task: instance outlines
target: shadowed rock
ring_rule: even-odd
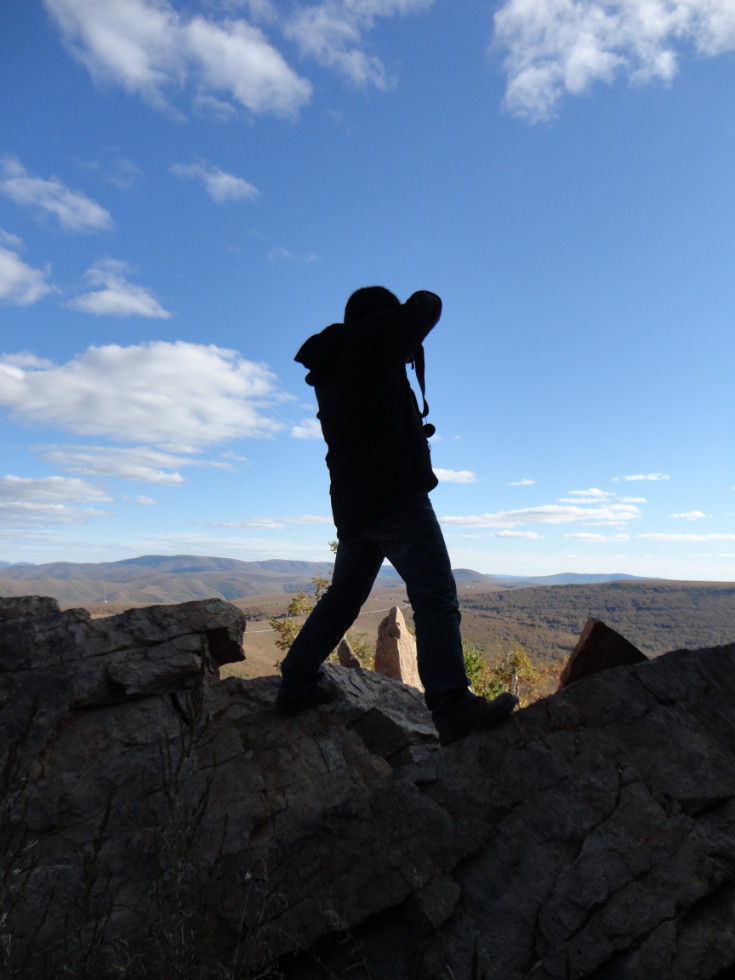
[[[381,622],[378,629],[375,658],[375,671],[394,680],[400,681],[423,692],[423,688],[418,673],[416,643],[414,638],[408,629],[401,610],[395,605],[390,610],[388,615]]]
[[[565,666],[560,677],[559,690],[583,678],[603,670],[622,665],[630,665],[644,662],[649,659],[630,642],[603,622],[593,618],[588,618],[582,633]]]
[[[61,613],[46,599],[0,600],[0,761],[4,777],[0,816],[3,903],[15,950],[30,942],[33,958],[12,976],[52,976],[86,963],[89,976],[109,976],[125,957],[145,963],[148,976],[170,976],[181,960],[238,965],[255,975],[275,960],[286,980],[338,977],[594,980],[710,980],[735,969],[735,646],[681,652],[595,674],[513,715],[507,722],[441,749],[420,692],[369,671],[327,667],[342,695],[329,705],[287,719],[272,711],[279,678],[218,680],[209,636],[220,628],[234,644],[240,615],[226,604],[172,615],[173,637],[151,610],[92,622],[78,610]]]

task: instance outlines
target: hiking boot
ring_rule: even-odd
[[[512,712],[519,701],[518,697],[508,692],[504,692],[491,701],[476,696],[453,720],[439,728],[440,744],[445,746],[470,734],[471,732],[489,727],[505,720]]]
[[[275,704],[277,710],[290,714],[295,714],[314,706],[328,703],[337,698],[339,691],[338,684],[322,672],[314,683],[301,690],[294,693],[285,693],[280,689]]]

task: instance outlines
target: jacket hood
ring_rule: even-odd
[[[332,324],[320,333],[312,336],[306,340],[297,353],[294,360],[303,365],[309,370],[305,380],[308,384],[313,385],[317,384],[328,374],[338,348],[337,338],[341,324]]]

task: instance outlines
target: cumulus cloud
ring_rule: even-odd
[[[495,45],[505,51],[505,67],[508,77],[505,104],[509,111],[532,122],[550,118],[563,95],[584,93],[596,82],[611,83],[620,76],[639,84],[655,80],[668,85],[677,73],[679,53],[693,49],[702,56],[715,56],[735,49],[735,7],[731,0],[707,0],[706,4],[685,0],[507,0],[495,14]]]
[[[190,165],[178,164],[173,164],[170,169],[176,176],[199,180],[204,186],[208,194],[216,203],[221,205],[231,201],[246,199],[252,200],[260,194],[257,188],[242,178],[226,173],[219,168],[204,162]]]
[[[321,426],[317,418],[308,418],[301,421],[301,423],[292,427],[291,432],[291,437],[301,440],[321,440],[323,437]]]
[[[56,289],[47,282],[51,270],[49,264],[43,269],[35,268],[27,264],[20,258],[19,251],[23,244],[19,238],[0,229],[0,302],[21,306],[31,305]]]
[[[109,345],[91,348],[64,364],[34,363],[32,358],[0,357],[0,403],[11,409],[18,420],[69,430],[82,435],[103,436],[122,443],[153,444],[173,452],[193,452],[208,444],[246,437],[268,437],[283,427],[264,411],[282,396],[277,391],[275,375],[264,365],[245,360],[237,351],[183,342],[154,341],[135,346]]]
[[[641,517],[640,509],[631,504],[605,504],[598,507],[589,507],[570,505],[544,505],[534,508],[526,508],[478,515],[458,516],[445,516],[440,519],[442,524],[454,526],[513,528],[525,524],[561,524],[579,521],[586,523],[619,525]]]
[[[310,83],[296,74],[259,28],[240,18],[228,18],[218,21],[199,15],[188,15],[179,11],[167,0],[44,0],[44,5],[57,25],[68,50],[98,81],[112,82],[159,108],[170,108],[169,97],[190,85],[198,96],[224,97],[240,104],[255,114],[293,115],[309,100],[312,89]],[[265,12],[267,5],[259,4],[260,12]]]
[[[91,287],[99,287],[70,300],[66,304],[70,309],[99,316],[139,316],[158,319],[168,319],[173,315],[166,310],[147,288],[133,284],[126,277],[131,270],[128,264],[111,258],[107,258],[97,262],[86,271],[85,278]]]
[[[608,491],[604,491],[598,488],[590,488],[585,490],[573,490],[569,491],[570,496],[575,497],[585,498],[593,500],[604,500],[614,495]]]
[[[647,474],[638,474],[619,476],[613,478],[613,482],[626,481],[630,482],[643,481],[656,482],[669,480],[670,476],[660,473],[651,473]]]
[[[287,37],[297,43],[303,55],[313,59],[323,66],[336,70],[356,85],[363,86],[371,85],[383,90],[389,88],[392,82],[382,61],[377,56],[368,54],[363,48],[363,35],[374,27],[375,18],[411,14],[430,7],[434,0],[340,0],[325,0],[319,4],[299,8],[285,26],[284,32]]]
[[[112,218],[108,211],[79,191],[71,191],[56,177],[45,179],[31,176],[15,156],[4,156],[0,162],[0,192],[19,204],[29,206],[41,215],[50,214],[56,217],[64,231],[91,232],[112,229],[114,225]]]
[[[477,478],[476,474],[468,470],[457,471],[438,468],[434,468],[434,473],[440,482],[445,482],[465,484],[477,483]]]

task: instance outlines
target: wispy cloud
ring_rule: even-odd
[[[278,517],[254,517],[242,520],[214,522],[207,522],[207,526],[236,529],[241,528],[272,530],[283,530],[289,525],[333,526],[333,518],[319,515],[302,515],[300,516]]]
[[[198,96],[224,97],[256,114],[293,115],[310,99],[312,88],[310,83],[296,74],[260,29],[241,18],[229,17],[219,20],[180,12],[167,0],[44,0],[44,5],[54,20],[71,55],[85,67],[96,80],[113,82],[157,108],[171,109],[170,97],[190,86]],[[269,5],[259,4],[262,13]]]
[[[128,281],[127,276],[132,270],[127,263],[107,257],[95,263],[85,274],[85,278],[91,287],[97,287],[68,301],[65,305],[70,309],[99,316],[140,316],[156,319],[168,319],[173,315],[161,305],[148,288],[136,285]]]
[[[39,478],[27,478],[10,475],[0,476],[0,498],[6,501],[22,501],[30,503],[75,503],[108,502],[112,499],[98,486],[77,478],[54,476]]]
[[[474,472],[467,470],[457,471],[438,468],[434,468],[434,472],[439,481],[444,482],[464,484],[471,484],[477,482],[477,477]]]
[[[695,521],[706,517],[705,513],[698,510],[691,510],[693,511],[668,515],[674,519],[679,519],[689,521]]]
[[[19,252],[22,247],[21,239],[0,229],[0,302],[21,306],[31,305],[50,293],[56,291],[54,286],[46,282],[51,272],[49,264],[43,269],[35,268],[25,263],[20,257]]]
[[[731,541],[735,541],[735,534],[723,533],[698,534],[694,533],[673,533],[663,532],[661,533],[641,533],[636,536],[639,538],[658,541],[681,542]]]
[[[108,502],[112,499],[100,488],[84,480],[58,476],[53,476],[34,479],[10,475],[0,476],[0,525],[14,527],[38,527],[56,524],[67,525],[82,525],[88,523],[90,519],[114,516],[110,513],[90,508],[80,508],[73,505]]]
[[[532,479],[528,478],[523,478],[517,481],[513,481],[509,483],[509,486],[515,486],[522,487],[535,485],[536,481]]]
[[[177,470],[186,466],[204,466],[208,464],[194,456],[177,455],[145,446],[127,447],[121,448],[90,445],[64,445],[60,446],[31,446],[45,460],[53,463],[65,471],[91,476],[121,479],[136,482],[145,482],[166,485],[181,485],[186,479]]]
[[[183,342],[154,341],[131,347],[115,345],[93,347],[64,364],[51,364],[28,356],[0,356],[0,403],[11,409],[19,421],[47,425],[85,435],[104,436],[122,443],[153,444],[176,453],[196,451],[203,446],[237,438],[270,436],[283,426],[265,412],[267,407],[280,398],[275,377],[265,365],[245,360],[237,351]]]
[[[563,94],[581,94],[597,82],[610,83],[623,76],[635,84],[656,81],[669,84],[677,73],[679,52],[692,47],[702,56],[712,57],[735,49],[735,7],[731,0],[707,0],[706,4],[685,0],[507,0],[495,15],[495,45],[506,52],[505,66],[508,76],[505,105],[513,113],[534,122],[551,118]]]
[[[394,84],[381,59],[364,51],[364,35],[373,28],[376,17],[387,17],[413,14],[431,6],[433,0],[339,0],[325,0],[319,4],[299,8],[286,24],[284,30],[285,36],[297,43],[303,55],[313,59],[323,66],[336,70],[356,85],[374,87],[385,90]]]
[[[631,538],[629,534],[617,534],[609,536],[601,534],[588,532],[573,532],[564,534],[564,538],[593,543],[605,542],[609,541],[616,542],[627,541]]]
[[[222,205],[228,202],[246,199],[253,200],[260,194],[257,188],[244,179],[224,172],[218,167],[203,162],[189,165],[175,164],[170,167],[170,171],[178,177],[196,179],[202,183],[210,197],[218,204]]]
[[[613,482],[625,481],[628,482],[639,482],[643,481],[656,482],[669,480],[671,476],[661,473],[650,473],[648,474],[638,474],[619,476],[613,477]]]
[[[544,536],[536,532],[528,531],[503,530],[498,532],[495,536],[499,538],[511,538],[531,540],[538,540],[543,538]]]
[[[606,503],[602,506],[544,505],[537,507],[466,516],[445,516],[439,519],[443,525],[455,526],[512,528],[526,524],[564,524],[578,521],[589,524],[602,524],[619,525],[642,517],[640,510],[635,505]]]
[[[80,191],[72,191],[56,177],[45,179],[30,175],[15,156],[4,156],[0,162],[2,176],[0,180],[0,192],[18,204],[30,207],[39,215],[54,215],[64,230],[80,232],[92,232],[112,229],[115,225],[109,212]]]

